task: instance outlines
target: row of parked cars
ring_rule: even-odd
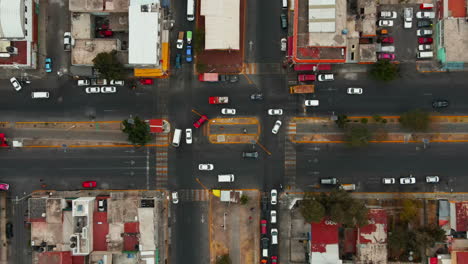
[[[403,177],[399,179],[400,183],[400,184],[404,185],[411,184],[415,184],[416,182],[416,178],[412,175],[411,174],[407,177]],[[439,177],[437,176],[426,176],[425,179],[427,183],[438,183],[439,181]],[[396,182],[395,178],[383,178],[382,180],[383,184],[395,184]]]
[[[417,28],[416,34],[418,38],[418,47],[417,58],[419,59],[432,58],[433,56],[432,46],[433,40],[432,36],[433,32],[432,28],[433,24],[432,19],[436,18],[435,17],[435,12],[430,11],[434,6],[430,4],[421,4],[420,8],[428,11],[421,11],[416,13],[416,18],[418,18],[417,24],[418,30]]]
[[[271,255],[269,251],[270,247],[270,243],[272,246],[278,244],[278,237],[279,235],[277,226],[276,228],[277,220],[277,210],[273,207],[268,214],[270,222],[270,232],[268,232],[268,221],[265,216],[260,222],[261,240],[261,252],[262,252],[261,256],[262,258],[261,263],[268,263],[268,257],[272,261],[269,263],[277,263],[277,255]],[[271,206],[276,206],[278,201],[278,193],[276,189],[272,189],[270,192],[270,200]]]
[[[378,40],[379,45],[377,47],[377,53],[378,51],[377,58],[380,60],[395,60],[395,47],[392,45],[394,41],[393,37],[389,36],[388,29],[379,29],[378,32],[380,36]],[[397,19],[397,11],[381,11],[379,15],[381,19],[377,22],[379,27],[392,27],[394,23],[393,19]]]

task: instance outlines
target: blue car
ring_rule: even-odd
[[[187,45],[186,48],[186,61],[188,62],[192,62],[192,47],[191,45]]]
[[[175,68],[177,69],[181,68],[181,54],[177,53],[179,54],[176,54],[176,63]]]
[[[45,69],[47,73],[53,72],[52,71],[52,62],[51,58],[46,58],[45,61]]]

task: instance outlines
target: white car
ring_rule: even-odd
[[[272,205],[276,205],[277,203],[277,191],[276,189],[272,189],[271,192],[271,203]]]
[[[12,85],[16,91],[20,91],[22,88],[22,87],[19,82],[15,77],[11,77],[13,78],[10,78],[10,81]]]
[[[417,36],[429,36],[433,34],[433,31],[429,29],[418,29],[416,33],[417,33]]]
[[[434,19],[435,17],[435,12],[417,12],[416,15],[417,18],[423,18]]]
[[[278,244],[278,229],[274,228],[272,228],[271,231],[271,239],[272,237],[271,244],[273,245]]]
[[[392,20],[379,20],[378,22],[378,26],[383,27],[392,27],[394,23],[393,22]]]
[[[272,132],[273,134],[277,134],[282,124],[283,123],[279,120],[278,119],[275,123],[274,128],[273,126]]]
[[[116,91],[116,87],[114,86],[104,86],[102,87],[101,88],[101,93],[115,93]]]
[[[277,214],[276,210],[271,210],[270,213],[270,223],[273,224],[277,222]]]
[[[383,178],[383,181],[382,179],[383,184],[395,184],[396,180],[395,182],[395,178]]]
[[[305,100],[305,106],[319,106],[319,100]]]
[[[393,19],[397,18],[397,12],[395,11],[381,11],[380,13],[380,17],[382,18],[389,19]]]
[[[222,114],[227,115],[235,115],[236,113],[236,109],[224,108],[222,108],[221,111]]]
[[[210,171],[214,169],[214,165],[212,164],[199,164],[199,170],[204,171]]]
[[[176,204],[179,202],[178,196],[178,193],[176,192],[172,192],[172,201],[175,205]]]
[[[426,182],[429,183],[438,183],[439,181],[439,177],[437,176],[426,176]]]
[[[287,42],[286,38],[282,38],[281,41],[281,51],[286,51],[287,49]]]
[[[416,181],[415,176],[414,178],[411,174],[409,177],[400,178],[400,184],[415,184]]]
[[[100,93],[101,91],[100,87],[86,87],[85,90],[86,93],[91,94]]]
[[[124,81],[122,80],[110,80],[110,84],[109,82],[110,85],[115,85],[122,86],[124,85]]]
[[[283,110],[281,109],[269,109],[268,112],[269,115],[281,115],[283,114]]]
[[[183,39],[181,40],[182,39],[178,39],[176,45],[178,50],[179,49],[183,49],[183,45],[184,43]]]
[[[85,80],[78,80],[77,83],[78,86],[86,86],[90,84],[90,81],[87,79],[83,79]]]
[[[428,44],[420,44],[422,45],[418,45],[418,50],[421,51],[428,51],[432,50],[432,45]]]
[[[347,94],[353,95],[356,94],[361,94],[363,93],[363,89],[361,88],[348,88],[347,90]]]
[[[413,9],[414,8],[404,8],[404,28],[412,28]]]
[[[319,74],[317,78],[319,82],[320,81],[333,81],[334,79],[334,75],[332,74]]]
[[[186,134],[186,143],[188,144],[192,144],[192,129],[190,128],[188,128],[185,130]]]

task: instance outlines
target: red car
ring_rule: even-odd
[[[143,79],[139,79],[139,82],[143,85],[152,85],[154,83],[153,79],[149,78],[141,78]]]
[[[96,185],[96,181],[85,181],[82,183],[82,187],[85,188],[92,188],[96,187],[97,183]]]
[[[113,36],[113,31],[109,30],[102,30],[98,32],[101,37],[109,37]]]
[[[379,39],[381,43],[394,43],[394,38],[392,37],[382,37]]]
[[[208,120],[208,119],[206,115],[202,115],[197,121],[193,123],[193,124],[195,128],[199,128],[202,124]]]
[[[0,133],[0,147],[8,147],[8,145],[6,141],[5,135],[4,133]]]
[[[9,190],[9,184],[4,183],[0,183],[0,190],[4,190],[5,191]]]
[[[277,262],[277,256],[272,256],[271,259],[271,264],[276,264]]]
[[[418,43],[421,44],[432,44],[433,42],[433,38],[419,37],[418,39]]]
[[[383,60],[394,60],[395,58],[395,54],[391,53],[381,53],[378,55],[378,59]]]
[[[266,234],[267,232],[267,221],[265,220],[261,220],[260,224],[261,226],[261,234]]]

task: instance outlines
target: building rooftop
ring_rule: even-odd
[[[333,263],[338,264],[343,263],[339,258],[339,250],[338,243],[339,239],[338,234],[338,225],[330,220],[323,220],[319,223],[311,223],[311,255],[312,263],[319,264]]]
[[[43,198],[30,198],[28,201],[29,222],[44,221],[45,221],[46,215],[46,202],[47,200]]]
[[[375,62],[377,59],[376,50],[377,52],[376,45],[374,44],[359,44],[359,61],[362,62]]]
[[[106,251],[108,250],[107,245],[107,236],[109,232],[109,224],[107,221],[107,212],[99,212],[95,211],[93,215],[93,251]]]
[[[154,208],[138,208],[138,214],[140,225],[139,223],[140,235],[140,250],[145,251],[152,250],[156,250],[155,243],[155,233],[154,229],[155,225],[154,212]]]
[[[128,12],[129,0],[69,0],[69,11],[74,12],[98,12],[102,11],[109,12]]]
[[[455,204],[456,216],[456,229],[454,229],[458,232],[464,232],[468,231],[468,202],[458,202]]]
[[[447,8],[448,14],[445,14],[449,17],[463,18],[467,16],[466,5],[467,5],[466,0],[451,0],[446,2],[448,2],[448,10]]]
[[[39,254],[38,255],[38,264],[73,264],[71,253],[68,251],[64,251],[66,252],[43,252]]]
[[[313,32],[318,33],[330,32],[333,33],[336,31],[336,23],[335,21],[336,17],[335,0],[308,0],[308,32],[311,33]]]
[[[200,16],[204,16],[205,22],[205,50],[227,50],[229,49],[240,50],[240,0],[201,0]]]
[[[375,264],[383,263],[381,264],[387,263],[387,215],[385,210],[381,209],[371,209],[368,214],[369,224],[359,228],[358,239],[357,244],[358,255],[358,259],[364,263],[377,263]]]
[[[441,24],[443,28],[441,31],[443,35],[441,46],[443,46],[445,51],[445,60],[448,62],[468,62],[468,54],[465,50],[465,46],[468,41],[468,24],[464,18],[449,18],[443,20]],[[441,50],[437,52],[444,52]]]
[[[62,199],[60,198],[48,198],[50,199],[46,199],[46,211],[47,209],[46,216],[46,222],[49,223],[62,223],[62,204],[61,206]]]
[[[102,38],[102,39],[75,39],[75,45],[72,51],[72,65],[93,65],[92,61],[99,53],[104,52],[110,52],[118,49],[118,39],[107,39]]]
[[[71,28],[72,38],[76,40],[83,39],[90,39],[94,38],[94,33],[92,23],[93,16],[91,14],[87,13],[76,13],[72,14],[71,24]]]
[[[24,1],[0,1],[0,38],[17,39],[21,39],[25,38],[25,31],[23,27],[24,25]]]
[[[456,252],[456,262],[454,263],[460,264],[464,264],[468,263],[468,252],[466,251],[464,252]]]

